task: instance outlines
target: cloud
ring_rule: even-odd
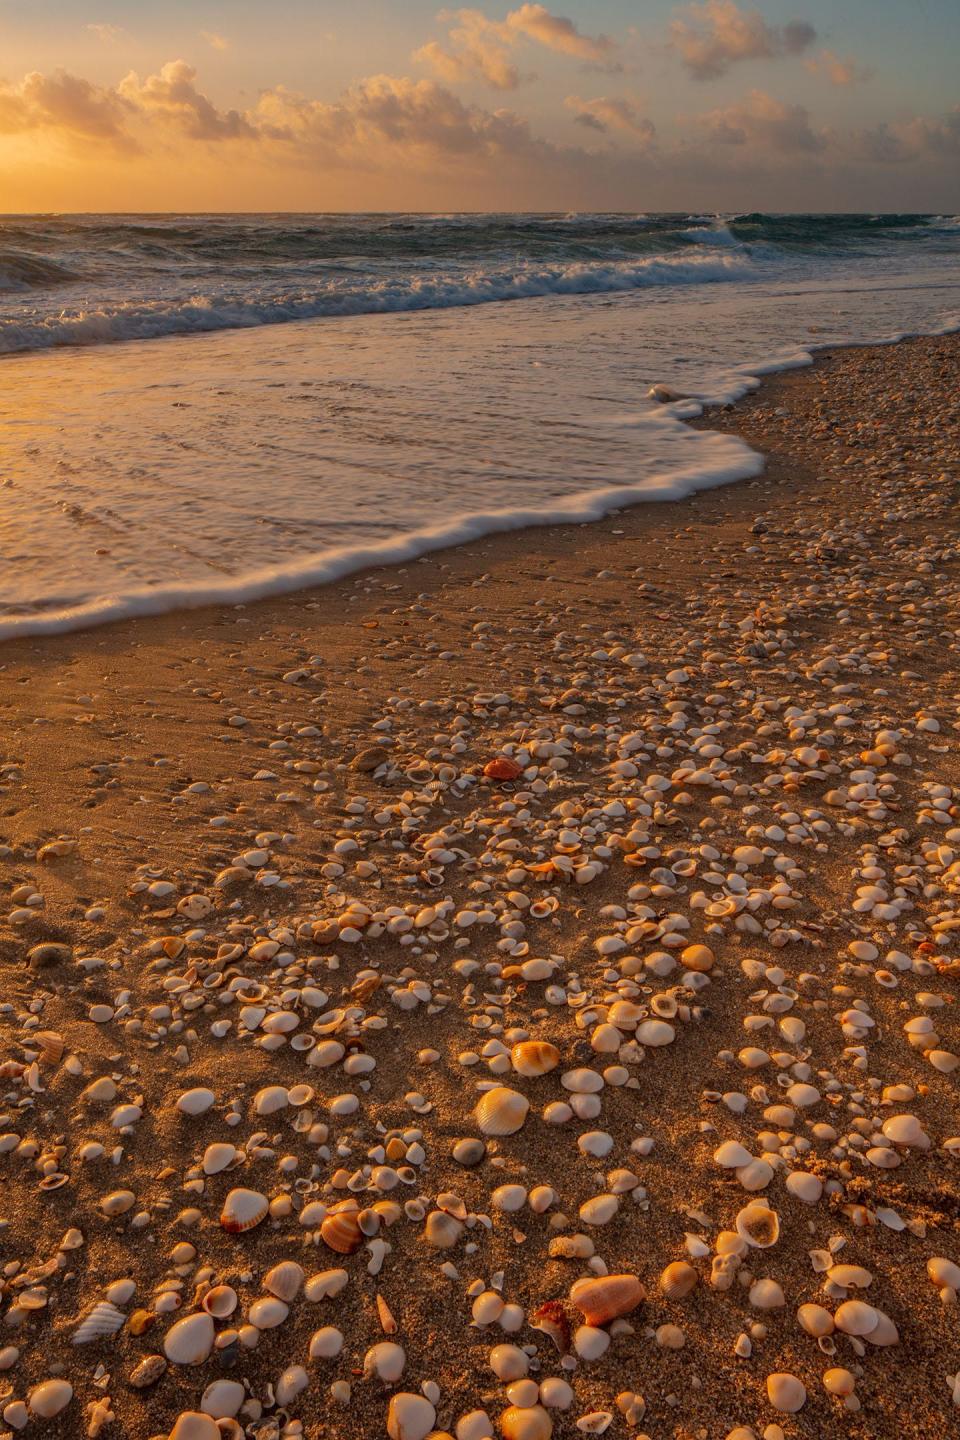
[[[844,87],[866,82],[873,77],[874,72],[871,68],[857,64],[853,59],[840,57],[834,52],[826,49],[805,62],[807,70],[812,74],[825,76],[833,85]]]
[[[93,33],[100,41],[106,44],[115,44],[127,34],[121,27],[112,24],[90,23],[85,27],[88,31]]]
[[[948,159],[952,161],[960,158],[960,104],[939,118],[917,117],[909,121],[893,124],[883,123],[856,136],[856,149],[861,158],[878,163],[895,164]]]
[[[564,104],[573,113],[575,124],[606,134],[612,130],[626,133],[650,145],[656,140],[656,129],[652,121],[642,113],[636,103],[626,98],[612,97],[601,97],[585,100],[574,94],[566,98]]]
[[[731,0],[705,0],[702,4],[691,4],[671,25],[671,44],[694,79],[706,81],[720,77],[735,63],[748,60],[780,58],[799,55],[815,42],[816,32],[813,26],[803,21],[792,21],[783,26],[770,26],[758,11],[743,11]]]
[[[256,138],[255,129],[245,117],[236,110],[221,111],[195,86],[196,70],[182,59],[166,63],[157,75],[150,76],[143,82],[132,72],[120,82],[116,93],[140,116],[164,122],[193,139],[212,141]]]
[[[226,51],[229,47],[230,42],[218,33],[204,30],[200,32],[201,38],[213,49],[219,51]]]
[[[744,100],[701,117],[709,136],[715,141],[729,145],[757,144],[785,153],[820,153],[826,148],[827,136],[813,129],[807,109],[802,105],[784,103],[761,91],[753,90]]]
[[[414,53],[414,60],[428,66],[450,85],[478,78],[496,89],[511,90],[519,86],[522,76],[510,57],[515,46],[525,40],[590,65],[617,68],[612,58],[615,47],[607,37],[583,35],[571,20],[553,14],[542,4],[524,4],[500,22],[489,19],[483,12],[473,9],[462,9],[456,12],[441,12],[440,19],[453,23],[445,45],[433,39]]]
[[[111,143],[119,148],[131,148],[133,142],[126,132],[128,108],[117,91],[102,88],[60,69],[49,75],[31,71],[18,86],[0,85],[0,133],[11,134],[39,130],[58,131],[70,138]]]

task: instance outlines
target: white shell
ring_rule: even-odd
[[[340,1354],[345,1339],[337,1327],[327,1326],[315,1332],[311,1339],[308,1354],[311,1359],[322,1358],[333,1358]]]
[[[182,1093],[176,1103],[177,1108],[181,1113],[191,1116],[199,1116],[211,1108],[215,1102],[215,1093],[201,1086]]]
[[[405,1366],[406,1358],[405,1352],[401,1346],[392,1342],[380,1342],[369,1349],[364,1358],[363,1368],[364,1378],[370,1378],[375,1376],[386,1384],[394,1384],[400,1377]]]
[[[291,1301],[297,1296],[304,1281],[304,1272],[301,1266],[294,1261],[280,1261],[268,1272],[263,1281],[264,1288],[281,1301]]]
[[[202,1412],[216,1419],[236,1417],[246,1397],[246,1391],[239,1382],[227,1379],[217,1379],[209,1384],[204,1391],[200,1402]]]
[[[117,1307],[107,1300],[96,1303],[77,1328],[73,1336],[73,1345],[87,1344],[116,1333],[123,1326],[125,1317]]]
[[[31,1413],[46,1419],[54,1417],[66,1408],[73,1396],[73,1388],[67,1381],[60,1379],[49,1379],[37,1385],[30,1393],[28,1402]]]
[[[258,1330],[271,1329],[283,1323],[289,1315],[289,1307],[285,1302],[272,1296],[267,1296],[254,1301],[250,1308],[248,1315],[249,1323],[255,1326]]]
[[[424,1440],[434,1427],[436,1416],[435,1407],[425,1397],[407,1392],[400,1392],[392,1397],[388,1408],[387,1429],[390,1440]]]
[[[199,1365],[205,1361],[213,1346],[215,1329],[213,1319],[203,1311],[183,1318],[176,1322],[166,1334],[163,1344],[164,1352],[168,1360],[178,1365]]]

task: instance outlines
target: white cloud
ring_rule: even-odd
[[[671,25],[671,42],[685,66],[696,80],[708,80],[720,77],[735,63],[748,60],[780,58],[799,55],[816,41],[816,30],[805,21],[794,20],[782,26],[771,26],[758,11],[743,11],[731,0],[705,0],[702,4],[690,4]]]

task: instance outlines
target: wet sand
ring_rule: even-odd
[[[428,1392],[436,1430],[472,1440],[498,1432],[512,1396],[487,1362],[495,1345],[521,1347],[502,1363],[573,1387],[569,1408],[530,1409],[530,1385],[505,1421],[508,1440],[600,1433],[690,1440],[728,1436],[943,1436],[957,1422],[947,1378],[960,1370],[954,1303],[926,1275],[932,1257],[960,1263],[960,1121],[956,1098],[960,837],[957,648],[960,340],[951,337],[831,353],[696,423],[737,433],[769,458],[763,478],[576,526],[512,533],[275,601],[176,615],[2,646],[2,847],[5,1106],[0,1132],[5,1296],[3,1418],[16,1431],[32,1387],[55,1375],[74,1388],[66,1409],[28,1425],[53,1436],[86,1434],[91,1402],[110,1396],[107,1435],[166,1436],[218,1379],[242,1384],[207,1397],[257,1436],[382,1436],[391,1394]],[[648,1298],[606,1330],[610,1345],[596,1360],[578,1357],[572,1285],[603,1271],[639,1276]],[[218,1283],[236,1290],[237,1310],[216,1322],[215,1350],[138,1390],[129,1377]],[[310,1276],[342,1266],[347,1288],[315,1303],[301,1289],[276,1329],[250,1325],[267,1270],[290,1258]],[[530,1102],[516,1133],[484,1137],[475,1108],[483,1085],[504,1085]],[[87,1346],[70,1343],[78,1321],[123,1276],[136,1282],[114,1333]],[[867,1302],[865,1340],[835,1331],[819,1346],[796,1319],[805,1303],[836,1314],[847,1299]],[[218,1223],[225,1196],[239,1186],[265,1197],[270,1215],[240,1237]],[[356,1253],[331,1251],[319,1223],[339,1203],[365,1211]],[[736,1216],[753,1199],[779,1216],[777,1243],[761,1250],[737,1239]],[[403,1346],[405,1369],[395,1385],[363,1374],[365,1353],[383,1340]],[[573,1355],[528,1323],[545,1301],[563,1301]],[[807,1399],[795,1414],[773,1408],[767,1378],[784,1372],[802,1381]],[[556,1066],[538,1077],[516,1072],[528,1040],[556,1047]],[[697,1273],[685,1299],[662,1294],[660,1272],[681,1260]],[[493,1288],[508,1308],[488,1325],[470,1325],[474,1297]],[[328,1326],[344,1336],[338,1356],[309,1359],[311,1335]],[[214,1142],[237,1147],[230,1168],[205,1176],[200,1160]],[[450,1153],[462,1137],[486,1138],[484,1159],[466,1169]],[[199,1086],[215,1096],[205,1114],[184,1116],[176,1100]],[[867,1288],[842,1288],[828,1264],[865,1268]],[[823,1386],[831,1368],[856,1387],[847,1405]],[[729,1169],[714,1157],[727,1140],[755,1159]],[[176,1440],[208,1440],[209,1424],[181,1424]],[[99,1101],[87,1087],[108,1075],[117,1093]],[[376,1295],[393,1311],[397,1332],[385,1334]],[[728,1289],[713,1259],[732,1248]],[[422,1440],[419,1406],[403,1440]],[[70,1226],[84,1243],[59,1249]]]

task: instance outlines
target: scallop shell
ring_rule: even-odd
[[[538,1404],[531,1406],[511,1406],[502,1413],[499,1422],[501,1433],[505,1440],[549,1440],[553,1432],[553,1422],[547,1410]]]
[[[218,1319],[228,1318],[235,1311],[238,1301],[237,1292],[229,1285],[222,1284],[213,1287],[205,1293],[201,1301],[202,1308],[210,1315]]]
[[[230,1234],[241,1234],[257,1226],[266,1218],[269,1208],[267,1198],[259,1192],[242,1188],[237,1188],[230,1191],[226,1197],[220,1219],[221,1227]]]
[[[684,1261],[678,1261],[670,1264],[665,1268],[660,1277],[660,1287],[667,1299],[678,1300],[685,1298],[696,1287],[698,1280],[698,1275],[694,1267]]]
[[[583,1279],[574,1285],[570,1293],[571,1302],[582,1313],[587,1324],[591,1326],[601,1326],[634,1310],[645,1297],[644,1287],[636,1276],[628,1274],[619,1274]]]
[[[73,1345],[87,1344],[116,1333],[124,1324],[125,1316],[116,1306],[106,1300],[95,1304],[79,1325],[73,1335]]]
[[[755,1248],[769,1248],[776,1244],[780,1231],[779,1216],[763,1204],[753,1203],[744,1207],[736,1217],[736,1231],[751,1246]]]
[[[529,1110],[529,1101],[522,1094],[507,1087],[499,1086],[487,1091],[478,1102],[475,1111],[479,1127],[484,1134],[494,1136],[504,1136],[516,1133],[523,1125]]]
[[[280,1261],[268,1272],[263,1281],[264,1288],[281,1301],[290,1301],[296,1297],[304,1281],[304,1271],[300,1265],[293,1261]]]
[[[320,1227],[320,1235],[327,1247],[340,1254],[353,1254],[364,1241],[356,1211],[341,1211],[325,1217]]]
[[[515,1044],[511,1052],[511,1060],[514,1070],[525,1077],[538,1077],[548,1073],[557,1067],[561,1058],[559,1050],[549,1042],[537,1041],[528,1041]]]
[[[500,756],[490,761],[484,766],[483,773],[485,777],[501,782],[510,782],[516,780],[522,773],[522,767],[514,760],[508,757]]]
[[[65,1040],[59,1033],[51,1031],[39,1031],[32,1034],[29,1038],[29,1046],[39,1048],[39,1061],[41,1065],[52,1066],[58,1064],[65,1050]]]

